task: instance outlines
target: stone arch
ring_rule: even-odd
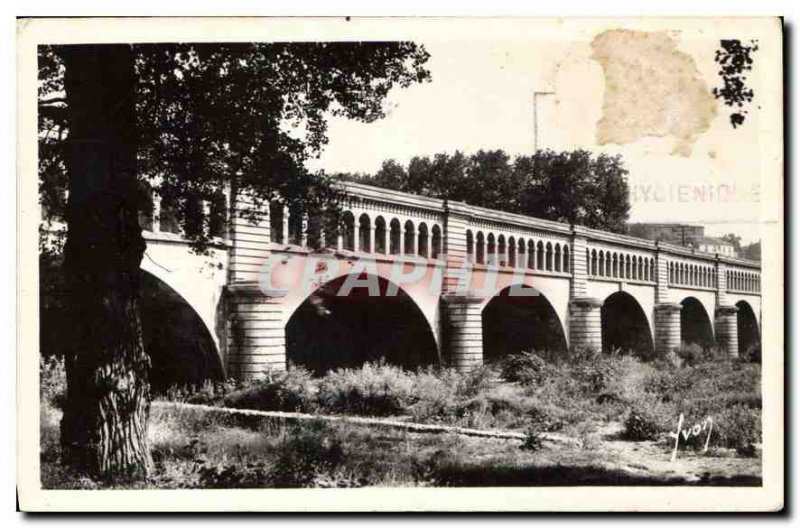
[[[269,202],[270,235],[271,242],[278,243],[288,243],[288,241],[284,240],[283,233],[283,228],[284,206],[281,202],[274,200]]]
[[[493,265],[497,263],[496,258],[496,250],[495,237],[493,233],[489,233],[486,239],[486,264]]]
[[[416,255],[416,228],[412,220],[406,220],[404,227],[404,254],[409,255]]]
[[[467,260],[470,262],[474,262],[476,258],[475,253],[475,241],[473,233],[471,230],[466,230],[466,246]]]
[[[442,252],[442,229],[438,224],[434,224],[432,229],[431,242],[431,258],[438,259]]]
[[[594,250],[591,250],[590,265],[590,275],[594,276],[598,275],[597,264],[598,266],[598,258],[596,250],[592,249]]]
[[[145,270],[141,270],[141,293],[140,297],[143,341],[146,350],[151,359],[150,381],[155,392],[161,392],[172,386],[200,385],[207,380],[219,380],[224,379],[223,359],[213,337],[215,331],[188,300],[161,278]]]
[[[602,277],[605,276],[605,251],[601,249],[598,253],[598,275]]]
[[[527,268],[532,269],[536,269],[536,247],[535,243],[533,239],[529,239],[527,243]]]
[[[554,247],[554,271],[561,272],[562,262],[562,258],[561,245],[557,242]]]
[[[605,299],[601,309],[602,344],[603,350],[620,349],[627,351],[632,351],[641,357],[646,358],[652,357],[654,348],[651,329],[646,315],[640,304],[635,297],[625,291],[619,291],[610,295]]]
[[[403,236],[400,222],[397,218],[393,218],[390,222],[390,232],[389,255],[399,255],[402,251],[402,238]]]
[[[518,284],[502,288],[484,304],[482,309],[483,351],[485,362],[492,362],[512,353],[537,350],[546,350],[559,353],[565,353],[567,346],[566,334],[561,320],[553,304],[541,291],[529,285]]]
[[[509,236],[508,241],[508,257],[507,264],[512,267],[515,267],[517,262],[516,244],[516,240],[513,236]]]
[[[517,243],[517,267],[525,268],[527,264],[526,248],[526,244],[524,239],[520,237]]]
[[[291,204],[284,210],[288,212],[288,217],[287,221],[288,225],[288,244],[302,246],[304,237],[304,231],[305,215],[302,206],[298,203]]]
[[[506,240],[504,235],[500,234],[497,238],[496,261],[496,265],[503,266],[507,264],[507,253]]]
[[[545,249],[545,267],[547,271],[552,271],[553,267],[553,250],[551,242],[547,242]]]
[[[388,248],[386,247],[387,235],[387,227],[385,218],[379,214],[375,219],[375,244],[374,253],[389,254]]]
[[[418,233],[417,252],[419,256],[427,258],[430,256],[430,236],[427,224],[425,222],[421,222],[417,229]]]
[[[486,249],[485,244],[484,235],[482,231],[478,231],[476,238],[476,246],[475,259],[477,263],[481,264],[485,264],[485,253]]]
[[[343,233],[342,237],[343,249],[350,251],[355,251],[355,228],[356,224],[354,214],[350,211],[344,211],[342,218],[342,223]]]
[[[701,301],[694,297],[685,297],[680,303],[681,305],[680,320],[681,342],[688,344],[696,344],[705,349],[711,348],[715,344],[713,328],[712,322],[708,313]]]
[[[435,328],[418,303],[406,290],[392,283],[380,274],[375,275],[346,273],[323,284],[302,301],[292,312],[285,325],[287,361],[307,368],[318,375],[333,368],[358,367],[366,362],[384,359],[389,363],[410,369],[440,362]],[[353,288],[348,287],[348,278],[351,282]],[[371,291],[370,284],[376,287]]]
[[[570,252],[568,244],[565,244],[563,248],[563,265],[562,270],[566,273],[570,273]]]
[[[367,213],[362,213],[358,219],[358,247],[359,251],[366,252],[368,253],[374,251],[370,243],[372,224],[370,217]]]
[[[752,307],[747,301],[741,300],[734,305],[737,307],[737,326],[738,348],[739,357],[761,357],[761,341],[758,320]]]
[[[536,270],[545,270],[544,260],[545,254],[544,245],[542,241],[538,241],[536,248]]]

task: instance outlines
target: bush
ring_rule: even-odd
[[[642,407],[631,409],[624,423],[624,437],[629,440],[637,441],[648,440],[655,440],[661,432],[656,418],[649,412]]]
[[[544,372],[547,366],[547,361],[535,352],[524,352],[509,355],[502,359],[500,363],[500,376],[507,381],[515,382],[519,382],[523,384],[532,384],[539,383]]]
[[[246,388],[235,391],[224,397],[223,404],[228,407],[262,410],[274,410],[290,412],[312,412],[317,409],[316,398],[316,382],[309,371],[301,367],[291,367],[287,371],[274,374]]]
[[[543,445],[543,432],[534,426],[532,426],[525,430],[525,437],[520,448],[527,451],[538,451],[542,449]]]
[[[739,404],[724,409],[714,417],[714,427],[712,435],[716,433],[717,440],[714,444],[736,449],[739,454],[750,456],[755,455],[755,444],[761,443],[761,415],[760,410]]]
[[[349,413],[372,416],[384,416],[400,414],[406,411],[413,401],[414,383],[413,376],[400,368],[380,362],[366,364],[360,369],[339,369],[331,372],[321,379],[319,385],[318,399],[320,406],[324,411],[338,413]]]
[[[459,408],[461,401],[461,397],[459,393],[459,386],[462,382],[462,375],[451,369],[437,370],[430,368],[416,372],[414,380],[413,399],[414,403],[410,406],[410,412],[415,421],[430,422],[442,422],[451,420],[459,414]]]
[[[330,477],[338,467],[344,463],[345,455],[341,439],[333,426],[321,421],[315,421],[308,424],[294,426],[286,441],[279,447],[279,454],[270,476],[275,487],[316,487],[320,480],[330,482]]]
[[[675,353],[683,366],[694,366],[708,362],[717,362],[730,360],[728,354],[718,347],[704,347],[696,343],[688,343],[682,342],[680,347],[676,348]]]
[[[201,385],[179,385],[171,386],[162,392],[153,394],[168,401],[177,401],[190,403],[211,405],[217,403],[226,396],[231,393],[241,389],[243,384],[232,379],[222,381],[210,380],[205,380]]]

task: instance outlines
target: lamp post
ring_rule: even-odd
[[[538,141],[539,137],[538,122],[538,97],[544,95],[551,95],[556,92],[550,91],[533,91],[533,104],[534,138],[534,155],[538,150]]]

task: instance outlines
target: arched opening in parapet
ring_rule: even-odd
[[[761,356],[761,341],[757,318],[750,304],[745,301],[740,301],[736,304],[737,310],[737,325],[738,347],[739,357],[755,360],[760,360]]]
[[[405,222],[404,234],[405,254],[410,255],[416,255],[416,236],[414,223],[410,220]]]
[[[434,225],[432,229],[432,246],[431,253],[430,257],[434,259],[438,259],[442,252],[442,233],[441,229],[438,225]]]
[[[346,211],[342,217],[342,241],[343,249],[351,251],[355,251],[355,218],[352,212]]]
[[[483,353],[485,362],[496,361],[510,354],[528,351],[546,351],[558,353],[565,353],[567,346],[565,334],[559,319],[552,305],[544,295],[534,288],[519,285],[505,288],[489,301],[482,311],[483,345]]]
[[[198,386],[207,380],[221,380],[224,376],[221,359],[210,332],[194,309],[174,290],[164,282],[148,272],[141,271],[141,293],[140,302],[144,348],[151,358],[150,382],[154,392],[159,393],[173,386]]]
[[[604,351],[619,350],[626,352],[631,352],[643,358],[651,358],[653,354],[653,343],[647,318],[641,307],[634,297],[627,293],[621,291],[613,294],[606,298],[601,310],[602,346]]]
[[[430,256],[429,247],[430,249],[429,243],[430,239],[427,224],[423,222],[418,225],[418,242],[417,240],[418,255],[426,258]]]
[[[711,348],[714,344],[714,339],[711,321],[706,310],[700,301],[693,297],[688,297],[681,302],[680,322],[681,328],[681,342],[687,344],[695,344],[700,346],[704,349]]]
[[[385,219],[381,216],[378,216],[375,220],[375,253],[388,254],[389,252],[386,246],[387,236],[387,227]]]
[[[432,329],[419,307],[406,292],[381,277],[363,273],[359,275],[346,275],[333,280],[320,287],[299,306],[286,325],[287,358],[291,363],[302,366],[319,375],[336,368],[357,368],[365,363],[380,360],[409,369],[438,363],[437,346]]]
[[[359,216],[358,223],[359,228],[358,231],[358,250],[364,252],[371,252],[374,250],[371,246],[371,236],[372,230],[370,217],[365,213]]]

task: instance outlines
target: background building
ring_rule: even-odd
[[[695,248],[701,251],[733,257],[738,256],[735,246],[731,242],[718,238],[705,236],[704,227],[699,225],[672,223],[634,223],[629,226],[631,236],[678,245]]]

